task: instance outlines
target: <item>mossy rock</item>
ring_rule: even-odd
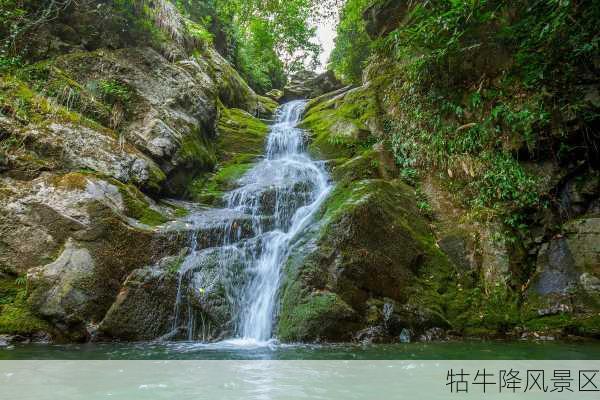
[[[317,101],[309,104],[307,111],[300,125],[311,133],[311,140],[308,149],[313,157],[326,160],[352,157],[361,152],[371,142],[372,134],[370,127],[371,121],[376,115],[376,109],[373,96],[368,88],[357,88],[340,94],[331,98],[324,96]]]
[[[27,285],[25,278],[18,279],[12,276],[0,277],[0,334],[21,335],[27,337],[40,332],[48,332],[52,330],[49,324],[34,313],[27,303],[28,292]]]
[[[333,191],[315,219],[321,222],[306,233],[304,239],[297,243],[285,269],[278,329],[278,336],[283,340],[346,340],[352,337],[356,332],[369,326],[370,305],[391,302],[402,304],[407,303],[423,272],[434,268],[453,271],[453,266],[437,247],[427,223],[419,214],[414,196],[414,189],[398,181],[366,180],[340,182]],[[398,309],[394,312],[406,327],[438,326],[440,318],[432,316],[425,322],[417,320],[426,312],[420,309],[412,313]],[[400,333],[395,331],[389,333],[395,335]],[[403,324],[396,324],[397,329]]]
[[[127,216],[138,220],[145,225],[156,226],[165,223],[168,219],[167,217],[155,209],[150,207],[150,205],[146,200],[142,193],[134,185],[120,185],[119,190],[122,196],[125,207],[125,212]]]
[[[162,259],[155,265],[134,270],[126,279],[117,296],[98,328],[100,337],[124,340],[151,340],[166,334],[171,330],[175,316],[173,312],[177,296],[178,284],[178,278],[177,271],[180,267],[184,257],[181,255]]]
[[[262,154],[264,150],[265,141],[269,128],[265,123],[254,117],[244,110],[232,108],[232,109],[221,107],[217,127],[218,136],[217,143],[218,154],[225,159],[241,155],[253,155],[258,156]]]
[[[213,174],[194,179],[187,188],[189,197],[198,202],[210,205],[215,205],[219,203],[226,191],[233,189],[237,180],[243,176],[253,165],[252,163],[242,162],[227,163]]]
[[[278,325],[277,334],[280,339],[289,342],[311,340],[315,339],[324,340],[349,340],[353,331],[359,327],[359,318],[356,312],[335,293],[324,291],[316,291],[306,295],[297,292],[302,289],[289,287],[286,293],[287,297],[282,300],[289,308],[282,310]]]
[[[33,89],[25,82],[14,76],[8,75],[0,76],[0,106],[4,113],[11,116],[23,125],[47,123],[51,121],[66,123],[82,124],[94,128],[99,128],[100,125],[82,116],[82,115],[52,101],[37,92]]]
[[[257,112],[259,117],[264,118],[272,118],[274,115],[279,105],[276,101],[268,97],[264,96],[257,96],[258,108]]]
[[[217,128],[218,136],[216,146],[217,156],[219,160],[216,169],[213,173],[200,175],[189,183],[186,190],[187,197],[205,204],[213,205],[219,202],[225,192],[234,188],[237,180],[252,167],[254,161],[261,156],[264,151],[265,142],[269,127],[264,122],[239,109],[229,109],[221,106]]]

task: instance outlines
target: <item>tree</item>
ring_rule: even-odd
[[[360,83],[362,76],[362,71],[366,60],[371,52],[371,40],[367,34],[365,28],[365,23],[362,17],[363,12],[369,3],[369,0],[348,0],[342,9],[340,15],[340,20],[337,30],[337,36],[335,40],[335,46],[330,57],[330,63],[329,68],[333,70],[342,80],[351,83]]]

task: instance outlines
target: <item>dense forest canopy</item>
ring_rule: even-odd
[[[139,29],[153,31],[158,26],[172,36],[180,36],[184,32],[203,41],[209,41],[222,51],[253,87],[263,93],[271,88],[283,86],[286,74],[303,68],[316,66],[320,47],[315,41],[315,23],[322,17],[323,12],[336,7],[337,1],[331,0],[329,7],[313,0],[177,0],[172,2],[159,0],[120,0],[100,1],[82,0],[87,3],[97,3],[96,7],[89,8],[100,14],[110,9],[123,15],[123,23]],[[45,24],[50,23],[62,13],[70,13],[74,7],[85,9],[71,0],[30,1],[26,0],[2,0],[0,36],[2,40],[0,52],[0,65],[6,67],[22,61],[27,45],[26,36]],[[174,10],[183,15],[185,20],[180,22]]]

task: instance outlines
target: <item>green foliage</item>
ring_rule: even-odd
[[[186,18],[185,24],[188,34],[199,42],[205,45],[213,43],[213,35],[208,31],[206,27],[207,23],[206,22],[203,24],[194,22]]]
[[[98,89],[104,101],[111,105],[116,103],[127,104],[131,97],[131,93],[129,87],[122,83],[116,80],[112,79],[110,80],[102,80],[98,82]]]
[[[457,1],[412,2],[400,26],[374,44],[369,80],[388,114],[383,120],[383,130],[392,147],[403,177],[410,182],[417,170],[435,170],[457,183],[457,194],[481,216],[498,218],[513,230],[523,231],[527,226],[527,211],[544,206],[546,196],[539,177],[523,168],[523,160],[544,160],[551,156],[549,148],[557,148],[558,162],[565,163],[583,159],[592,160],[597,156],[598,140],[583,134],[586,143],[576,151],[567,132],[573,132],[572,121],[577,121],[583,132],[590,132],[600,116],[593,103],[583,101],[582,82],[595,73],[591,71],[599,40],[596,25],[600,15],[600,6],[591,2],[582,3],[565,0],[542,2],[522,0],[515,3],[501,0]]]
[[[0,279],[0,334],[17,334],[26,335],[42,331],[47,331],[49,328],[48,324],[35,315],[30,309],[27,303],[28,294],[26,284],[22,282],[23,277],[18,277],[12,281],[10,279]]]
[[[23,7],[23,1],[19,0],[0,0],[0,71],[16,66],[18,66],[20,60],[18,55],[14,54],[14,42],[22,27],[27,21],[26,16],[27,12]]]
[[[433,218],[433,209],[430,204],[427,197],[423,191],[418,187],[415,191],[415,195],[417,202],[417,207],[422,215],[428,218]]]
[[[316,0],[276,0],[272,1],[252,0],[234,0],[232,1],[214,1],[212,7],[219,22],[223,24],[229,40],[230,59],[254,89],[263,93],[273,88],[281,88],[285,82],[285,73],[300,69],[306,64],[315,65],[320,47],[312,42],[316,29],[310,26],[309,21],[317,7]]]
[[[539,202],[539,195],[535,178],[526,173],[521,166],[515,159],[508,155],[500,153],[492,155],[484,155],[483,159],[489,162],[489,166],[478,179],[472,183],[476,188],[477,196],[473,202],[478,206],[493,206],[494,204],[508,202],[512,204],[515,208],[526,208],[536,206]]]
[[[337,76],[346,82],[357,84],[361,82],[362,78],[362,72],[366,61],[370,53],[371,40],[367,34],[365,28],[365,23],[362,17],[362,14],[365,8],[370,2],[370,0],[348,0],[344,5],[340,13],[340,21],[337,27],[337,35],[335,41],[335,47],[331,54],[329,68],[333,70]]]
[[[13,75],[0,76],[0,110],[23,124],[38,123],[50,120],[58,120],[68,122],[74,122],[93,125],[93,122],[85,119],[79,114],[71,111],[65,107],[60,105],[48,98],[39,94],[33,90],[26,84]]]
[[[242,43],[237,50],[236,59],[236,63],[240,70],[240,73],[246,78],[249,85],[260,92],[264,93],[274,88],[279,88],[283,86],[285,80],[283,63],[280,59],[275,50],[275,40],[266,21],[259,19],[255,19],[249,24],[247,37],[244,38]]]

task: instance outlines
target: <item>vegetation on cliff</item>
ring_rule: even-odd
[[[330,68],[348,83],[362,84],[361,91],[370,91],[371,109],[351,118],[358,127],[360,119],[370,118],[368,139],[392,151],[403,179],[416,187],[422,210],[431,216],[439,246],[459,265],[467,266],[459,280],[434,269],[414,297],[419,304],[431,304],[454,330],[477,334],[533,329],[591,334],[599,294],[586,282],[588,271],[597,269],[599,252],[582,243],[581,227],[573,234],[571,225],[596,224],[598,212],[598,196],[588,190],[598,190],[599,108],[598,53],[599,37],[595,25],[600,15],[600,7],[592,2],[556,1],[435,1],[397,2],[382,0],[367,2],[349,0],[343,8]],[[329,145],[335,143],[336,125],[312,124],[311,109],[305,121],[317,139],[330,136]],[[330,121],[348,119],[343,107],[356,107],[356,102],[338,98],[329,102]]]

